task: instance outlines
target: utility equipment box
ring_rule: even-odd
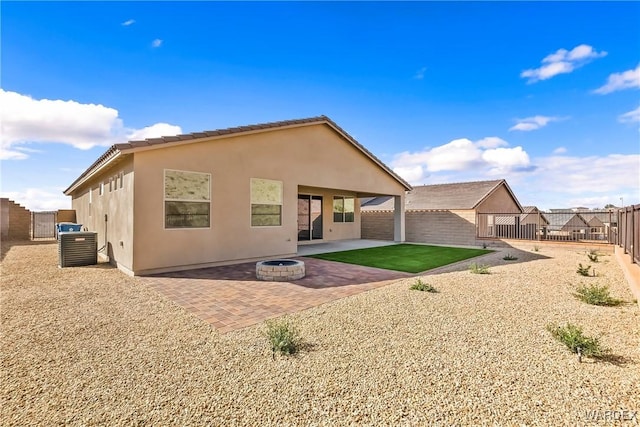
[[[60,232],[58,245],[59,261],[59,266],[63,267],[84,266],[97,264],[97,232]]]

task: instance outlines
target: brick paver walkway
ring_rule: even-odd
[[[267,319],[299,311],[325,303],[386,285],[397,279],[413,275],[406,273],[347,264],[308,258],[296,258],[305,261],[306,277],[292,282],[271,282],[257,281],[255,275],[255,263],[248,263],[154,275],[141,278],[153,289],[209,323],[221,332],[227,332],[259,323]]]

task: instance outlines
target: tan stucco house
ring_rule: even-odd
[[[361,238],[361,218],[359,198],[387,195],[398,209],[392,219],[393,239],[404,242],[404,196],[410,186],[334,122],[325,116],[285,121],[158,138],[113,145],[65,190],[77,214],[77,221],[98,234],[99,246],[105,245],[110,261],[129,274],[146,274],[228,264],[269,258],[295,256],[301,244]]]
[[[505,180],[496,180],[417,186],[407,193],[405,205],[406,229],[406,240],[410,242],[470,246],[482,244],[481,238],[499,238],[496,234],[496,218],[503,216],[518,217],[522,214],[523,209]],[[390,197],[384,196],[368,200],[362,204],[362,237],[370,239],[393,240],[393,220],[395,213],[394,201]]]

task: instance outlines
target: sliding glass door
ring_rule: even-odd
[[[302,195],[298,195],[298,241],[305,241],[321,239],[323,238],[322,216],[322,196]]]

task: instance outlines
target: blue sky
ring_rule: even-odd
[[[608,203],[640,204],[640,3],[554,2],[378,2],[257,2],[68,2],[1,2],[2,194],[34,210],[69,208],[71,202],[61,192],[113,143],[146,137],[191,132],[326,114],[413,185],[506,178],[522,204],[545,208],[579,206],[601,207]]]

